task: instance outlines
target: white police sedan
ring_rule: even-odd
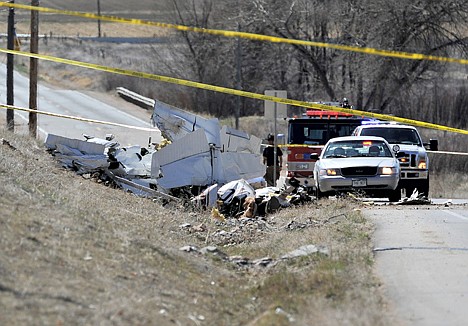
[[[368,196],[381,198],[386,196],[392,202],[401,200],[401,192],[398,186],[400,175],[400,166],[395,154],[399,149],[397,144],[392,149],[388,143],[383,137],[365,136],[351,136],[349,137],[339,137],[330,139],[324,147],[315,165],[314,172],[315,184],[318,198],[345,192],[350,192],[355,191],[364,193]]]

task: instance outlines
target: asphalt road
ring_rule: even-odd
[[[109,104],[78,91],[57,89],[44,85],[40,83],[38,87],[38,110],[91,119],[141,127],[151,127],[150,119],[145,120],[114,105]],[[114,134],[116,140],[123,146],[136,145],[147,146],[150,138],[153,143],[160,140],[160,131],[143,131],[115,126],[85,122],[42,115],[38,115],[38,135],[41,139],[45,139],[47,133],[55,134],[66,137],[84,140],[83,134],[89,135],[100,138],[105,138],[106,134]],[[15,71],[14,78],[14,88],[15,106],[29,108],[29,79]],[[27,131],[28,112],[16,111],[15,116],[15,130],[22,132]],[[2,63],[0,67],[0,102],[6,104],[6,66]],[[7,112],[3,108],[0,112],[5,118]]]
[[[428,205],[426,206],[375,206],[371,209],[365,210],[364,214],[375,222],[376,230],[374,237],[375,245],[376,271],[383,284],[384,291],[389,301],[390,309],[402,325],[468,325],[468,205],[452,205],[448,207],[441,205]]]

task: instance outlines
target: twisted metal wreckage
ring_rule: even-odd
[[[160,130],[164,140],[153,148],[148,148],[137,146],[123,147],[108,134],[105,139],[84,135],[85,140],[72,139],[48,133],[45,143],[46,147],[64,166],[73,170],[82,175],[90,174],[97,175],[101,180],[111,181],[123,189],[139,196],[156,197],[176,201],[188,200],[198,206],[217,210],[221,215],[250,217],[267,214],[279,208],[311,200],[309,196],[300,189],[292,187],[282,191],[275,187],[264,187],[265,166],[261,162],[261,139],[238,130],[225,126],[221,128],[217,118],[207,119],[187,112],[156,100],[151,122]]]

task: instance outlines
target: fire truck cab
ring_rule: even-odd
[[[314,189],[313,171],[317,155],[320,154],[323,147],[329,139],[342,136],[350,136],[355,128],[360,125],[364,118],[350,114],[331,111],[312,110],[308,109],[302,116],[288,119],[288,135],[286,149],[287,156],[286,173],[286,184],[293,185],[300,185],[307,188],[308,192],[312,193]],[[320,104],[342,107],[346,107],[341,102],[317,102]]]

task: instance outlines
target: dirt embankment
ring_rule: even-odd
[[[186,207],[164,205],[160,202],[141,198],[76,175],[61,168],[39,143],[0,129],[0,247],[0,324],[133,324],[184,325],[192,323],[203,325],[308,325],[312,319],[321,325],[353,324],[369,325],[386,324],[378,284],[372,275],[371,226],[361,215],[355,203],[343,201],[327,201],[286,209],[262,219],[219,221],[207,211]],[[301,247],[305,255],[294,256]],[[309,251],[314,246],[321,250]]]

